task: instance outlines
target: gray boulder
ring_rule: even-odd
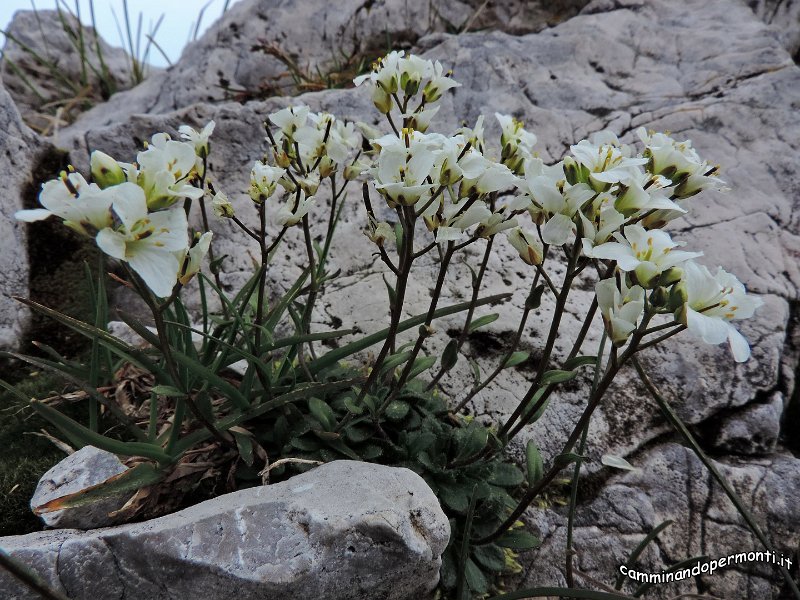
[[[15,101],[26,122],[41,132],[51,132],[88,105],[107,99],[113,92],[129,88],[135,83],[131,75],[131,60],[123,49],[111,46],[89,26],[81,26],[75,18],[66,11],[44,10],[35,11],[23,10],[16,12],[8,28],[0,64],[3,83]],[[44,106],[55,102],[63,111],[60,118],[54,117],[52,111],[47,111]],[[85,49],[85,60],[81,60],[77,47],[82,36]]]
[[[281,598],[286,599],[324,598],[328,600],[378,598],[401,600],[424,597],[438,582],[441,555],[449,540],[450,525],[431,490],[419,476],[409,470],[338,460],[282,483],[237,491],[155,520],[88,532],[59,530],[0,539],[0,547],[35,570],[51,586],[74,600],[115,597],[133,600],[175,600],[196,597],[204,600]],[[36,598],[4,573],[0,573],[0,596],[8,600]]]
[[[42,140],[24,124],[8,92],[0,85],[0,147],[0,171],[3,175],[3,192],[0,204],[0,291],[0,349],[15,349],[19,347],[22,335],[28,325],[29,315],[10,295],[28,297],[29,261],[27,251],[27,238],[25,224],[16,221],[14,214],[32,201],[36,194],[36,185],[33,178],[43,160],[52,150],[51,146]]]
[[[91,446],[85,446],[61,461],[45,473],[40,479],[30,503],[31,509],[35,512],[49,501],[78,492],[103,482],[128,470],[115,455]],[[115,520],[108,514],[121,508],[129,498],[123,495],[102,500],[85,506],[43,513],[39,515],[44,523],[49,527],[84,529],[92,529],[113,524]]]

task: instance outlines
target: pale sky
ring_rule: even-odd
[[[144,36],[164,13],[164,19],[155,37],[156,41],[172,62],[176,61],[195,27],[200,11],[207,5],[201,21],[199,35],[221,15],[226,0],[128,0],[127,3],[134,37],[140,12],[142,13],[142,47],[148,40]],[[112,10],[117,14],[124,36],[125,32],[123,0],[94,0],[95,15],[98,29],[103,38],[112,45],[122,46]],[[0,28],[5,29],[17,10],[30,10],[32,6],[31,0],[0,0]],[[66,5],[75,13],[76,1],[80,7],[82,21],[86,24],[91,24],[90,0],[61,0],[62,6]],[[150,63],[160,66],[166,66],[166,61],[154,47],[150,53]],[[55,9],[56,0],[32,0],[37,9]],[[234,4],[237,0],[230,0],[229,5]],[[0,33],[0,44],[4,42]]]

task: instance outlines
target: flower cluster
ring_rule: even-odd
[[[266,124],[275,165],[271,165],[265,160],[255,162],[251,171],[249,195],[256,204],[261,204],[275,194],[279,189],[285,192],[274,217],[275,222],[280,226],[287,227],[298,224],[308,213],[315,202],[315,196],[322,180],[333,176],[345,166],[350,167],[349,161],[360,145],[361,135],[357,132],[353,123],[346,123],[327,113],[313,113],[306,105],[297,105],[280,110],[270,115]]]
[[[55,216],[80,234],[94,238],[99,248],[108,255],[127,264],[158,297],[170,296],[178,282],[185,284],[197,273],[210,244],[212,234],[207,232],[190,240],[186,212],[183,201],[197,199],[203,195],[203,190],[195,184],[203,177],[203,162],[208,155],[209,139],[214,127],[213,120],[200,133],[185,125],[179,129],[184,141],[173,140],[165,133],[156,133],[143,151],[139,152],[135,163],[123,163],[100,151],[93,151],[91,158],[91,183],[73,169],[44,184],[38,199],[42,208],[16,212],[16,219],[32,222]]]
[[[430,105],[457,85],[439,64],[395,51],[374,65],[373,72],[355,79],[356,85],[371,82],[374,105],[386,115],[395,133],[372,139],[374,165],[365,172],[390,208],[413,207],[413,216],[422,218],[438,243],[489,237],[503,231],[523,261],[540,269],[552,246],[576,252],[582,265],[593,261],[608,274],[597,286],[597,300],[611,340],[617,346],[624,346],[638,327],[643,334],[648,322],[657,315],[672,315],[676,327],[683,326],[709,344],[729,340],[736,361],[746,360],[750,349],[729,321],[750,317],[760,301],[747,295],[736,278],[722,270],[712,277],[707,269],[692,262],[703,253],[685,250],[663,228],[690,208],[690,198],[704,190],[724,188],[716,169],[701,159],[689,141],[678,141],[666,134],[638,130],[642,150],[623,143],[611,131],[602,131],[570,147],[569,155],[555,164],[547,165],[533,152],[537,137],[512,116],[495,114],[501,132],[498,161],[485,149],[483,116],[470,128],[462,128],[450,137],[426,131],[437,108]],[[393,229],[390,224],[372,220],[368,236],[381,246]],[[395,127],[391,112],[398,110],[402,119],[402,128]],[[523,225],[520,215],[529,214],[532,225]]]

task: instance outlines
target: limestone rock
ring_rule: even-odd
[[[59,530],[0,539],[0,547],[33,568],[48,583],[74,600],[115,597],[133,600],[169,600],[196,597],[204,600],[280,598],[285,599],[325,598],[329,600],[375,598],[394,600],[420,598],[432,590],[438,581],[441,555],[449,540],[450,526],[435,497],[422,478],[408,470],[339,460],[275,485],[251,488],[225,495],[159,519],[89,532]],[[9,600],[21,600],[35,597],[0,572],[0,596]]]
[[[13,101],[6,90],[0,85],[0,146],[0,171],[3,175],[3,192],[0,204],[0,238],[2,242],[0,256],[0,349],[15,349],[19,347],[20,339],[28,323],[29,318],[28,311],[22,309],[20,304],[11,298],[12,295],[28,297],[29,263],[27,249],[26,225],[14,219],[15,212],[26,207],[26,203],[34,193],[33,173],[37,171],[39,163],[51,148],[23,123]]]
[[[780,433],[780,425],[784,407],[783,393],[775,392],[768,403],[748,405],[743,409],[727,416],[720,425],[713,442],[715,448],[732,454],[757,455],[769,454],[775,450]]]
[[[86,100],[90,103],[106,99],[115,91],[129,88],[133,83],[131,73],[131,60],[123,49],[111,46],[89,26],[83,26],[81,33],[85,47],[85,61],[81,60],[75,45],[80,43],[78,21],[65,11],[47,10],[23,10],[16,12],[8,28],[9,35],[3,48],[2,71],[3,83],[17,104],[26,122],[40,131],[50,131],[53,127],[54,119],[43,112],[43,105],[59,101],[66,114],[81,110]],[[107,89],[104,80],[112,82],[113,89]],[[101,77],[105,65],[109,74]],[[41,60],[51,64],[53,68],[43,65]],[[72,35],[65,31],[65,24]],[[82,89],[84,79],[87,85]]]
[[[87,124],[112,123],[132,109],[142,113],[161,113],[201,102],[212,103],[233,100],[242,101],[320,89],[317,73],[332,76],[336,85],[347,84],[360,60],[371,61],[385,53],[388,44],[395,48],[407,48],[428,33],[460,31],[469,26],[471,30],[489,28],[521,33],[536,31],[575,13],[586,4],[586,0],[561,0],[557,2],[527,1],[437,0],[372,1],[344,0],[332,3],[327,0],[309,0],[299,3],[289,0],[245,0],[234,5],[198,39],[187,46],[178,62],[166,71],[155,74],[138,87],[114,97],[107,103],[96,107],[86,119]],[[294,69],[312,78],[297,82],[291,73]]]
[[[41,477],[30,503],[31,509],[35,510],[50,501],[82,490],[102,482],[127,470],[116,455],[92,446],[85,446],[61,461],[50,469]],[[124,495],[96,502],[85,506],[44,513],[39,516],[48,527],[84,529],[93,529],[113,524],[114,520],[108,514],[123,506],[129,497]]]
[[[624,474],[605,472],[606,478],[598,495],[577,510],[574,535],[577,571],[611,586],[630,554],[648,533],[666,520],[673,521],[645,551],[635,565],[638,571],[657,573],[682,560],[703,555],[714,559],[742,552],[764,550],[726,496],[691,450],[675,444],[665,444],[653,447],[633,462],[641,470]],[[768,458],[743,461],[729,458],[716,464],[754,515],[758,525],[780,554],[790,558],[800,542],[800,513],[793,499],[800,488],[800,460],[789,455],[777,454]],[[673,598],[681,594],[704,593],[720,598],[778,598],[785,583],[775,564],[753,562],[738,564],[698,578],[653,586],[646,596],[658,599]],[[543,545],[527,556],[527,574],[522,586],[551,585],[558,580],[563,563],[567,516],[563,510],[556,512],[530,508],[527,517],[541,529]],[[623,589],[632,592],[640,584],[628,581]],[[539,568],[542,563],[553,565],[548,568]]]
[[[782,42],[788,51],[797,59],[800,55],[800,3],[796,0],[748,0],[748,4],[757,15],[776,30]]]

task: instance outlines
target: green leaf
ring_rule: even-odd
[[[254,450],[252,437],[239,431],[232,431],[240,456],[245,464],[249,466],[252,466],[254,462]]]
[[[558,454],[554,459],[554,466],[559,468],[563,468],[574,462],[582,461],[585,460],[585,457],[574,453]]]
[[[302,451],[307,452],[311,452],[318,451],[322,446],[316,441],[305,437],[295,437],[290,440],[290,444],[295,448]]]
[[[315,397],[311,397],[308,401],[309,409],[311,413],[320,423],[325,430],[332,431],[336,425],[336,418],[335,414],[329,405],[325,402]]]
[[[110,438],[89,429],[45,403],[37,401],[31,401],[31,405],[39,414],[61,430],[73,445],[80,447],[91,445],[115,454],[127,456],[138,456],[151,459],[161,463],[172,462],[172,457],[164,452],[159,446],[144,442],[124,442]]]
[[[469,490],[463,486],[441,483],[439,486],[439,497],[446,506],[459,513],[463,513],[468,509],[470,497]]]
[[[160,469],[150,463],[141,463],[96,485],[81,490],[81,491],[54,499],[36,508],[34,512],[38,515],[67,508],[73,508],[90,504],[104,498],[120,495],[129,492],[133,493],[146,486],[155,484],[163,479],[169,472],[165,469]]]
[[[195,377],[207,382],[225,395],[229,399],[233,401],[239,408],[244,409],[249,408],[249,403],[245,397],[241,394],[237,388],[197,361],[180,352],[174,351],[172,355],[176,362],[187,368]]]
[[[144,370],[162,378],[166,377],[166,372],[153,361],[143,352],[130,346],[107,332],[94,326],[65,315],[38,303],[23,298],[15,297],[15,299],[34,311],[49,317],[92,340],[96,339],[102,345],[108,348],[122,358]]]
[[[441,369],[446,372],[452,369],[456,364],[458,360],[458,339],[451,339],[448,343],[443,352],[441,360]]]
[[[395,368],[407,361],[411,356],[411,351],[405,351],[390,355],[387,357],[381,367],[381,371],[385,372],[390,371]]]
[[[410,381],[417,377],[420,374],[430,368],[435,364],[437,360],[435,356],[426,356],[415,360],[414,364],[409,373],[408,377],[408,381]]]
[[[542,478],[544,471],[543,461],[540,453],[535,441],[532,439],[528,441],[526,448],[526,461],[528,481],[529,485],[532,485],[536,483]]]
[[[566,382],[576,377],[577,373],[576,371],[556,370],[551,370],[544,373],[540,385],[544,386]]]
[[[597,361],[597,356],[576,356],[564,362],[563,368],[564,370],[571,371],[583,366],[595,365]]]
[[[505,363],[503,368],[510,368],[518,365],[529,359],[530,353],[522,351],[518,351],[513,353]]]
[[[632,567],[646,547],[665,529],[675,522],[671,520],[666,520],[650,531],[647,535],[634,549],[630,554],[624,565],[629,569]],[[625,577],[620,571],[615,581],[615,589],[620,590],[624,582]]]
[[[477,561],[479,563],[486,568],[497,573],[503,572],[506,568],[505,555],[504,551],[498,546],[494,544],[489,544],[478,546],[473,549],[473,555]]]
[[[489,324],[495,321],[499,318],[499,313],[493,313],[491,314],[482,316],[472,321],[468,329],[468,333],[472,333],[480,328]]]
[[[464,572],[467,584],[473,595],[481,595],[487,593],[489,586],[488,580],[479,567],[473,562],[471,558],[468,558],[465,566],[465,572]]]
[[[540,284],[532,289],[526,300],[525,307],[529,310],[534,310],[538,309],[541,304],[541,299],[545,288],[545,284]]]
[[[642,469],[635,467],[622,457],[606,454],[601,457],[601,463],[606,466],[618,469],[630,471],[639,471]]]
[[[348,411],[354,415],[361,415],[364,411],[364,407],[356,404],[356,399],[350,396],[349,396],[344,399],[344,404]]]
[[[524,480],[524,474],[514,465],[509,463],[497,462],[494,466],[492,473],[487,481],[492,484],[504,487],[515,487],[521,484]]]
[[[170,397],[186,397],[186,393],[173,386],[165,385],[156,385],[150,390],[154,393],[158,395]]]
[[[472,370],[473,378],[473,384],[476,388],[480,385],[481,381],[481,370],[479,364],[475,360],[470,358],[469,361]]]
[[[397,300],[397,296],[395,288],[390,284],[384,274],[382,277],[384,282],[387,289],[388,296],[389,298],[390,306],[395,306]]]
[[[539,546],[540,542],[538,537],[524,530],[519,529],[507,532],[496,541],[496,545],[514,550],[521,551],[533,549]]]
[[[476,421],[472,421],[466,428],[458,429],[455,435],[458,450],[455,461],[471,457],[483,450],[487,443],[488,439],[488,429]]]
[[[410,409],[410,405],[406,402],[398,400],[393,400],[387,407],[385,411],[387,418],[394,421],[398,421],[404,418],[408,413]]]

